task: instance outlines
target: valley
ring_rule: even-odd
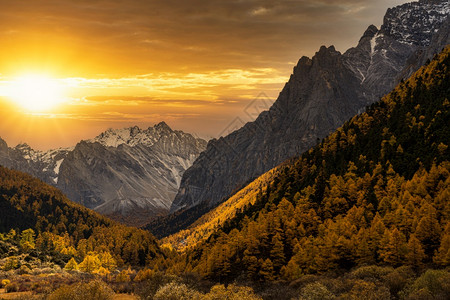
[[[107,129],[91,139],[81,140],[73,146],[43,151],[34,149],[23,141],[13,148],[0,137],[0,299],[62,300],[101,299],[265,299],[325,300],[330,299],[450,299],[450,3],[446,0],[420,0],[388,8],[380,27],[369,25],[356,45],[341,53],[333,46],[322,46],[311,58],[304,56],[299,59],[273,105],[237,130],[207,140],[171,127],[163,120],[144,129],[138,126],[124,126]],[[105,101],[108,115],[119,115],[110,111],[115,104],[125,111],[121,117],[135,120],[133,113],[124,113],[129,107],[152,101],[168,110],[202,106],[202,101],[166,99],[162,102],[134,95],[127,106],[121,95]],[[192,81],[210,98],[210,87],[190,73]],[[268,14],[276,6],[252,11],[252,17]],[[162,89],[160,81],[154,80],[148,90]],[[173,113],[167,122],[176,124],[181,115]],[[183,88],[179,92],[192,97],[191,89]],[[216,105],[236,104],[215,99]],[[194,125],[201,114],[189,116]],[[136,94],[144,87],[137,84]],[[243,87],[228,85],[229,90]]]

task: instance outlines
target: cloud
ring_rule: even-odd
[[[365,0],[346,1],[328,0],[273,1],[265,0],[226,1],[218,0],[205,1],[195,0],[188,1],[174,0],[83,1],[53,0],[31,1],[19,0],[13,1],[1,0],[0,24],[3,36],[8,35],[11,43],[31,44],[41,52],[49,51],[51,55],[52,49],[44,49],[47,39],[55,49],[62,48],[68,53],[60,63],[78,62],[82,68],[92,67],[86,73],[122,74],[126,73],[143,74],[152,71],[191,71],[195,72],[219,69],[250,68],[262,68],[266,67],[287,70],[290,63],[303,55],[311,55],[323,44],[335,44],[342,51],[355,44],[366,27],[372,23],[379,24],[387,7],[406,1],[384,0],[377,1]]]

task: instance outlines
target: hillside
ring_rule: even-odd
[[[290,158],[301,154],[317,144],[320,140],[334,131],[350,118],[364,110],[366,106],[375,102],[392,90],[401,79],[414,72],[428,59],[450,42],[448,20],[450,5],[447,0],[423,0],[403,4],[388,10],[380,28],[372,25],[364,32],[356,46],[341,54],[332,46],[327,47],[323,46],[312,58],[302,57],[294,68],[292,74],[271,108],[267,111],[261,112],[256,120],[225,136],[209,142],[207,148],[184,174],[178,193],[171,206],[171,211],[190,216],[206,210],[197,207],[207,206],[212,209],[260,175]],[[186,229],[190,224],[191,217],[183,223],[180,217],[174,222],[180,229]],[[251,109],[256,109],[258,105],[256,101]]]
[[[144,265],[149,259],[162,256],[154,236],[145,231],[121,225],[69,200],[58,190],[27,174],[0,166],[0,233],[6,233],[11,230],[20,231],[31,229],[37,234],[37,240],[47,240],[44,244],[48,246],[48,250],[58,249],[66,253],[71,252],[77,257],[81,259],[90,251],[98,252],[107,251],[121,264]],[[59,242],[61,247],[56,246]]]
[[[210,211],[206,213],[185,230],[182,230],[162,239],[161,243],[177,250],[181,251],[194,246],[201,241],[207,240],[212,233],[223,225],[225,221],[232,219],[250,206],[254,205],[256,200],[261,193],[265,192],[265,186],[274,179],[274,177],[277,172],[276,169],[267,172],[241,190],[226,201]],[[156,227],[156,224],[151,224],[152,228],[166,227],[169,228],[162,232],[168,232],[172,224],[170,223],[161,223]]]
[[[295,280],[303,275],[343,270],[368,264],[411,267],[418,271],[433,266],[445,267],[450,265],[450,148],[450,131],[448,127],[450,116],[450,45],[439,56],[418,71],[408,80],[399,84],[390,94],[368,108],[366,112],[353,118],[315,147],[301,156],[278,167],[269,184],[261,186],[253,205],[246,205],[248,201],[244,195],[241,206],[238,199],[231,198],[227,204],[244,210],[236,209],[235,216],[225,222],[204,243],[198,238],[196,246],[174,263],[173,269],[198,272],[204,277],[216,280],[229,280],[242,276],[259,281],[271,281],[275,279]],[[211,228],[218,225],[212,217],[209,224],[202,225]]]

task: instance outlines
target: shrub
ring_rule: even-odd
[[[10,283],[5,286],[5,289],[7,293],[18,292],[19,290],[19,285],[17,283],[13,282]]]
[[[180,282],[180,278],[176,276],[172,275],[166,275],[162,273],[157,272],[157,273],[152,274],[150,278],[148,280],[144,281],[143,280],[141,287],[135,292],[143,299],[153,299],[153,298],[156,293],[160,288],[161,287],[169,283],[174,282]]]
[[[302,300],[329,300],[334,299],[336,298],[334,294],[329,291],[328,288],[319,282],[315,282],[307,285],[301,290],[301,293],[299,299]]]
[[[405,288],[410,282],[414,280],[415,275],[411,267],[407,266],[403,266],[396,269],[392,272],[384,276],[384,283],[389,289],[392,295],[397,296],[399,292]]]
[[[139,271],[134,279],[134,281],[139,282],[150,279],[154,274],[154,272],[150,269],[144,269]]]
[[[427,271],[418,278],[417,278],[413,284],[405,294],[408,294],[407,299],[418,299],[422,298],[443,299],[450,299],[450,273],[445,270],[427,270]]]
[[[383,267],[371,265],[372,266],[364,266],[357,269],[351,273],[351,276],[355,278],[365,280],[376,281],[381,279],[385,276],[389,274],[395,270],[391,267]]]
[[[10,280],[6,279],[5,279],[1,281],[1,287],[6,287],[9,283],[10,285]]]
[[[19,262],[17,258],[13,256],[12,257],[8,257],[5,262],[3,268],[3,270],[7,271],[17,269],[19,266]]]
[[[130,282],[131,280],[129,274],[130,273],[126,270],[122,270],[116,277],[116,281],[119,282]]]
[[[59,288],[49,295],[48,300],[95,300],[109,300],[114,298],[114,292],[107,284],[102,281],[95,280],[88,283],[80,283],[70,286],[64,286]]]
[[[212,287],[210,292],[201,299],[207,300],[262,300],[262,298],[255,294],[252,288],[250,287],[237,286],[237,285],[232,284],[227,287],[223,285],[216,285]]]
[[[194,300],[198,299],[199,300],[202,298],[202,294],[188,287],[184,284],[180,284],[174,282],[167,284],[160,288],[156,293],[154,297],[155,300]]]
[[[31,269],[26,265],[22,265],[19,270],[18,273],[22,275],[25,274],[29,274],[31,273]]]
[[[380,300],[390,299],[391,295],[389,289],[384,286],[376,286],[375,283],[368,281],[357,280],[354,285],[350,292],[342,296],[341,299],[351,299],[357,300],[361,299]]]

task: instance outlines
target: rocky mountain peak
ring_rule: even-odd
[[[131,136],[135,136],[141,132],[141,130],[138,126],[134,126],[130,128],[130,134]]]
[[[319,50],[316,54],[313,59],[316,58],[316,59],[320,59],[320,57],[332,55],[337,55],[341,53],[337,51],[336,51],[335,47],[332,45],[328,47],[327,47],[324,45],[322,45]]]
[[[6,141],[4,141],[0,136],[0,151],[2,151],[2,152],[7,150],[8,149],[8,145],[7,145]]]
[[[428,4],[440,4],[446,2],[448,2],[448,0],[419,0],[419,3]]]
[[[371,40],[376,36],[379,31],[379,29],[374,25],[370,25],[366,30],[361,38],[359,42],[359,46],[360,45],[366,42]]]
[[[32,148],[26,143],[20,143],[14,148],[18,149],[23,150],[31,150]]]
[[[441,26],[450,14],[450,4],[448,0],[424,0],[417,2],[407,3],[388,10],[384,18],[384,21],[380,31],[384,34],[389,36],[400,42],[412,45],[421,46],[427,46],[430,44],[432,36]]]
[[[373,24],[369,26],[364,33],[362,37],[363,38],[368,37],[372,37],[377,33],[379,29],[374,25]]]
[[[154,126],[154,128],[159,130],[162,131],[168,131],[172,132],[173,131],[168,125],[166,122],[163,121],[159,123]]]
[[[152,127],[150,127],[146,130],[143,130],[137,126],[127,128],[117,129],[109,129],[104,132],[88,142],[97,142],[105,146],[113,147],[117,147],[120,145],[125,144],[129,146],[135,146],[141,144],[147,146],[151,146],[157,141],[164,135],[172,134],[173,130],[164,122],[160,122]]]

